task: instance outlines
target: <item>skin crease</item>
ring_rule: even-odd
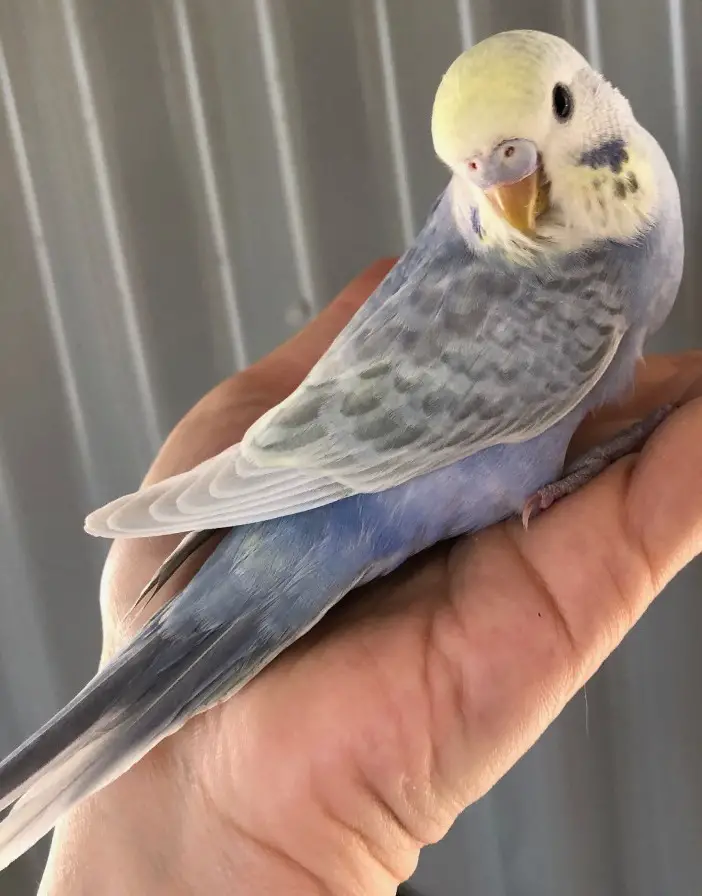
[[[441,838],[461,810],[484,794],[523,755],[616,646],[671,577],[702,550],[702,352],[648,358],[640,366],[634,395],[587,421],[573,439],[574,456],[669,400],[683,404],[656,432],[640,455],[624,458],[577,493],[533,520],[526,533],[516,520],[435,548],[345,599],[324,621],[227,703],[192,720],[123,777],[81,805],[58,826],[40,894],[44,896],[95,894],[230,894],[334,894],[338,896],[390,896],[415,867],[420,847]],[[237,441],[249,424],[293,389],[392,265],[385,259],[363,273],[308,327],[260,362],[216,387],[175,427],[146,478],[151,483],[191,467]],[[136,595],[179,537],[115,541],[105,567],[101,596],[104,626],[104,660],[128,634],[122,620]],[[205,548],[157,599],[165,600],[184,584],[205,556]]]

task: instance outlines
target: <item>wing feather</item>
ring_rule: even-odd
[[[385,490],[496,444],[530,439],[555,424],[583,400],[608,368],[626,331],[627,295],[613,276],[607,247],[566,256],[549,270],[508,265],[494,253],[473,253],[455,227],[448,200],[439,200],[417,241],[355,316],[294,393],[255,422],[239,443],[190,471],[112,502],[89,516],[85,527],[91,534],[142,536],[240,525],[306,510],[361,492]]]
[[[609,366],[626,331],[625,297],[606,277],[606,266],[597,264],[595,257],[560,277],[543,280],[527,268],[518,273],[491,270],[481,258],[452,272],[437,265],[425,274],[420,285],[404,284],[375,316],[375,327],[363,326],[324,356],[295,393],[256,422],[245,435],[240,449],[248,461],[263,468],[316,470],[360,492],[383,490],[498,443],[521,441],[535,436],[559,421],[584,399]]]
[[[86,531],[93,535],[143,537],[224,527],[269,519],[288,513],[307,510],[351,494],[351,490],[323,476],[308,476],[296,471],[258,471],[259,475],[247,478],[239,476],[235,470],[240,448],[237,444],[200,467],[113,501],[88,516],[85,525]],[[212,486],[218,480],[219,492],[214,494]]]

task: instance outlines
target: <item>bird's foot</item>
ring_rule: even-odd
[[[564,472],[562,478],[544,486],[527,499],[522,512],[522,524],[526,530],[531,519],[560,499],[574,492],[591,480],[613,462],[630,453],[640,450],[651,435],[675,408],[675,404],[667,404],[658,409],[642,420],[620,432],[609,441],[590,450],[578,458]]]

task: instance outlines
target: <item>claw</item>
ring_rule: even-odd
[[[552,485],[546,486],[535,493],[526,501],[521,515],[522,526],[527,530],[531,518],[537,516],[543,511],[549,508],[558,498],[558,496],[552,496],[548,490],[559,483],[553,483]]]

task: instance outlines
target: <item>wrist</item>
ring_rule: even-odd
[[[149,822],[149,812],[117,812],[110,794],[100,794],[70,814],[57,828],[38,896],[133,896],[196,896],[206,893],[210,896],[224,896],[236,891],[237,896],[291,893],[312,896],[327,892],[307,871],[264,845],[233,832],[225,844],[218,834],[207,836],[211,827],[207,819],[194,831],[195,818],[188,818],[187,830],[178,814]]]
[[[231,812],[225,817],[196,789],[179,780],[177,788],[157,772],[145,770],[149,758],[118,781],[81,804],[58,824],[38,896],[133,896],[201,896],[229,896],[233,891],[239,896],[327,896],[331,892],[344,896],[392,896],[398,883],[333,822],[319,817],[319,825],[307,808],[300,807],[300,816],[288,820],[289,839],[282,843],[266,836],[244,830]],[[313,842],[300,832],[319,831]]]

